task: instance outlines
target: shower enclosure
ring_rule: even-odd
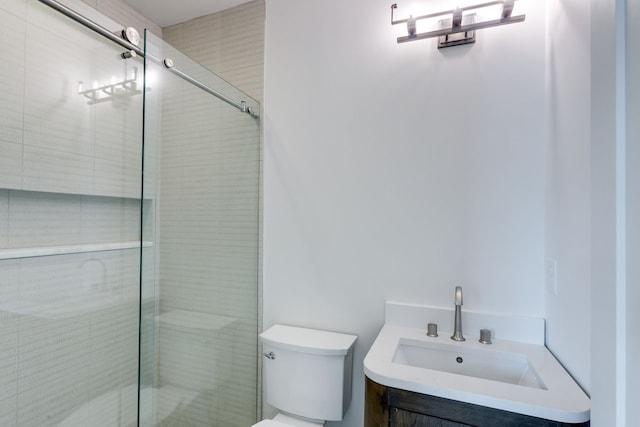
[[[259,104],[150,33],[143,33],[138,47],[120,41],[122,27],[79,1],[67,0],[63,9],[79,13],[75,20],[39,0],[0,0],[0,29],[4,59],[0,71],[0,426],[244,426],[255,423],[257,410],[257,314],[259,174]]]

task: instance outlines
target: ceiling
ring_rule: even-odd
[[[125,0],[123,1],[163,28],[168,26],[187,21],[194,18],[214,13],[226,9],[234,7],[253,0]]]

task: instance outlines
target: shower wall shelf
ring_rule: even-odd
[[[73,254],[99,252],[119,250],[140,248],[140,241],[131,241],[129,242],[101,243],[53,246],[17,248],[13,249],[4,249],[0,250],[0,260],[40,257]],[[142,247],[149,247],[153,246],[153,242],[142,242]]]

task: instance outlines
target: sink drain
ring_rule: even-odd
[[[463,364],[463,358],[459,356],[456,359],[457,363],[461,364],[462,362]]]

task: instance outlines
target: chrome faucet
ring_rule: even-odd
[[[455,311],[454,328],[454,332],[450,339],[457,341],[466,341],[462,333],[462,329],[461,308],[463,304],[462,288],[458,285],[455,290]]]

